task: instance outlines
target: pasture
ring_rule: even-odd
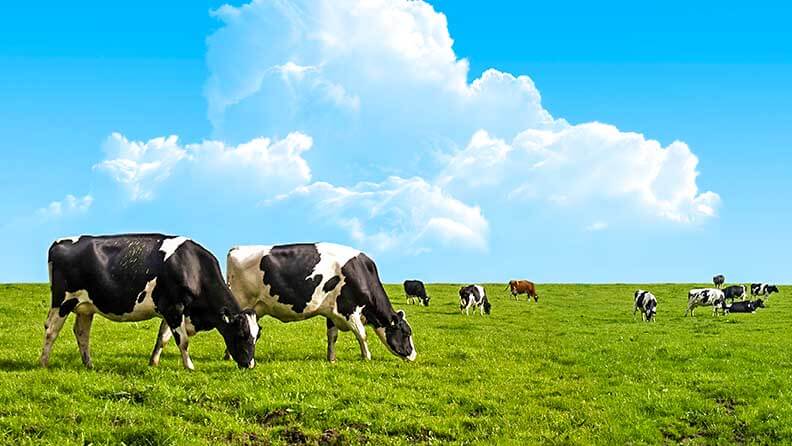
[[[792,442],[792,368],[790,287],[784,288],[756,313],[713,318],[710,309],[700,307],[695,318],[683,318],[689,285],[643,285],[659,298],[657,322],[649,324],[631,316],[634,285],[539,285],[540,303],[512,302],[502,284],[486,286],[493,306],[491,316],[460,316],[456,285],[428,285],[431,307],[407,306],[400,284],[385,286],[395,307],[404,309],[414,331],[418,358],[412,365],[390,355],[369,328],[372,362],[361,362],[357,342],[349,332],[339,335],[337,364],[325,362],[325,324],[322,318],[287,325],[264,317],[255,370],[238,370],[233,362],[222,361],[223,341],[216,331],[193,337],[189,348],[197,371],[183,370],[176,345],[168,344],[158,369],[147,366],[159,321],[119,324],[97,317],[91,334],[94,370],[83,369],[69,320],[55,345],[48,371],[37,367],[49,297],[47,285],[0,285],[0,442],[11,444],[113,444],[140,445],[171,444],[556,444],[775,444]]]

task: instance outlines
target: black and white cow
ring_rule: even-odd
[[[423,282],[416,280],[405,280],[403,284],[405,294],[406,294],[408,303],[413,304],[417,301],[425,306],[429,306],[429,302],[430,298],[427,294]]]
[[[730,313],[753,313],[759,308],[765,308],[765,306],[762,299],[758,299],[754,301],[742,301],[734,303],[728,307]]]
[[[716,288],[722,288],[722,287],[725,282],[725,276],[723,275],[717,275],[713,277],[713,284],[714,284]]]
[[[657,301],[655,296],[651,292],[638,289],[634,294],[634,308],[633,317],[635,317],[635,313],[640,309],[642,316],[642,320],[648,321],[654,321],[657,309]]]
[[[688,300],[688,304],[685,316],[689,314],[693,317],[695,308],[699,306],[713,306],[713,315],[717,315],[719,307],[724,315],[728,314],[728,310],[725,303],[725,297],[722,290],[713,288],[708,288],[706,289],[694,289],[689,291]]]
[[[269,315],[284,322],[299,321],[322,315],[327,319],[327,359],[332,362],[336,360],[335,344],[339,331],[352,331],[358,339],[362,357],[367,360],[372,359],[367,344],[365,324],[371,324],[380,339],[392,353],[408,361],[415,360],[417,353],[413,344],[412,331],[403,311],[394,310],[379,278],[376,264],[365,254],[352,248],[329,243],[273,246],[247,246],[235,247],[229,251],[227,261],[228,282],[235,297],[243,308],[253,309],[258,317]]]
[[[464,312],[468,315],[471,308],[473,308],[474,312],[477,307],[481,315],[485,313],[489,315],[491,311],[491,305],[486,295],[485,290],[481,285],[469,285],[463,287],[459,290],[460,302],[460,310]]]
[[[745,285],[733,285],[722,289],[725,299],[733,301],[736,299],[744,300],[747,296],[747,289]]]
[[[750,285],[751,296],[765,296],[769,298],[772,293],[779,293],[779,288],[775,285],[771,285],[764,283],[754,283]]]
[[[89,338],[94,313],[118,322],[139,321],[160,317],[164,320],[149,364],[158,365],[163,344],[172,334],[180,349],[184,368],[194,369],[188,353],[188,338],[196,332],[217,329],[223,337],[228,350],[241,368],[253,368],[255,344],[260,329],[252,312],[243,312],[226,285],[216,258],[207,250],[187,238],[153,234],[135,234],[112,236],[84,236],[61,239],[51,245],[48,257],[51,292],[51,307],[45,323],[45,339],[40,361],[43,367],[48,366],[52,347],[70,312],[76,315],[74,329],[84,365],[91,369]]]

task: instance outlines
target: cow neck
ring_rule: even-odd
[[[373,299],[371,303],[364,308],[364,313],[368,313],[367,318],[371,324],[377,328],[389,326],[396,313],[383,289],[382,296],[380,299]]]

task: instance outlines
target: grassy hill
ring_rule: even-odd
[[[486,286],[493,306],[492,316],[463,316],[458,309],[457,285],[430,285],[431,307],[407,306],[399,285],[386,287],[395,306],[404,309],[414,330],[418,361],[410,365],[391,355],[369,329],[372,362],[360,361],[357,343],[350,333],[340,334],[337,364],[327,364],[324,319],[288,324],[265,318],[254,371],[239,371],[232,362],[221,361],[224,346],[217,331],[195,336],[190,346],[196,372],[183,371],[176,346],[169,344],[157,369],[147,365],[159,321],[119,324],[96,317],[92,333],[93,371],[83,369],[69,320],[54,347],[49,371],[37,367],[49,298],[47,285],[0,285],[0,442],[11,444],[337,444],[540,444],[659,444],[792,443],[792,314],[788,287],[770,299],[767,308],[755,313],[715,318],[703,307],[694,318],[683,318],[689,285],[643,285],[659,298],[657,323],[644,323],[631,315],[634,285],[539,285],[539,304],[510,301],[502,284]]]

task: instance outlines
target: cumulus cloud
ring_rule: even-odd
[[[113,133],[104,144],[109,158],[97,164],[93,168],[107,173],[127,190],[131,200],[140,201],[152,199],[156,189],[174,175],[180,169],[189,173],[190,179],[205,185],[226,189],[245,189],[253,193],[278,193],[309,182],[311,178],[311,171],[307,163],[302,157],[302,153],[310,149],[313,143],[309,136],[295,132],[283,139],[274,142],[268,138],[257,138],[237,146],[231,146],[219,141],[207,141],[182,146],[176,136],[154,138],[146,142],[129,140],[119,133]]]
[[[86,195],[82,197],[77,197],[73,195],[69,194],[63,200],[51,202],[47,207],[40,208],[38,212],[41,216],[49,218],[59,217],[69,215],[86,212],[91,206],[94,200],[91,195]]]
[[[490,136],[486,131],[479,131],[471,139],[466,148],[449,157],[438,181],[443,187],[464,196],[473,194],[490,195],[506,190],[510,200],[537,200],[556,206],[587,209],[593,206],[611,210],[617,205],[633,213],[639,213],[677,222],[688,223],[714,216],[720,197],[712,192],[700,192],[696,184],[698,160],[686,144],[677,141],[666,147],[637,133],[622,132],[613,126],[597,123],[590,123],[573,126],[567,126],[561,130],[525,130],[509,142]]]
[[[452,197],[437,187],[420,178],[390,177],[381,183],[360,183],[352,187],[341,187],[322,182],[300,187],[290,193],[277,197],[275,201],[298,199],[308,200],[318,214],[331,219],[333,223],[345,229],[353,241],[376,251],[384,251],[396,248],[413,252],[419,252],[438,245],[444,247],[461,246],[477,250],[485,249],[489,224],[478,207],[468,205]]]
[[[120,133],[112,133],[104,143],[104,150],[109,158],[93,166],[95,169],[106,172],[117,182],[126,188],[132,201],[152,199],[155,187],[168,178],[176,165],[187,156],[186,152],[178,143],[178,137],[174,135],[163,137],[154,138],[146,142],[129,140]]]
[[[341,204],[333,217],[357,239],[385,248],[415,233],[444,240],[468,240],[463,246],[485,247],[487,228],[505,223],[485,220],[486,213],[509,202],[533,201],[581,219],[578,227],[586,228],[586,222],[610,222],[610,216],[692,224],[715,216],[721,198],[715,193],[698,190],[698,159],[686,144],[677,141],[665,146],[645,136],[595,122],[574,125],[544,109],[540,92],[530,77],[489,69],[469,83],[469,63],[455,54],[446,17],[424,1],[388,0],[256,0],[238,7],[225,5],[213,13],[224,25],[208,39],[207,62],[211,73],[205,88],[209,118],[218,137],[234,140],[249,138],[256,132],[274,135],[297,127],[314,138],[328,178],[286,196],[308,195],[323,203]],[[454,202],[464,211],[447,213],[439,220],[412,217],[411,206],[419,206],[415,214],[431,214],[430,207],[405,190],[430,191],[431,203]],[[522,218],[531,206],[517,207],[510,218]],[[399,181],[377,177],[382,172],[398,173]],[[400,216],[394,222],[380,215]],[[331,184],[358,184],[350,188]],[[593,223],[592,230],[605,229]]]

